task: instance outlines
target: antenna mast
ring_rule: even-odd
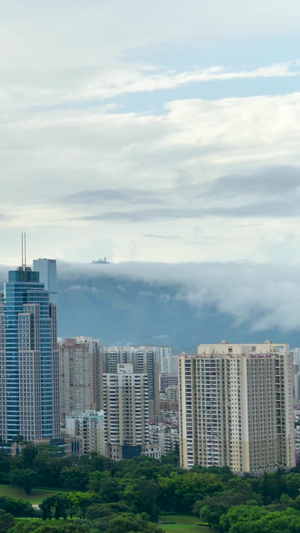
[[[22,269],[22,271],[24,266],[23,255],[23,231],[21,234],[21,254],[22,264],[21,262]]]
[[[24,265],[26,271],[26,232],[24,232]]]

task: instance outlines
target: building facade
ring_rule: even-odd
[[[59,354],[60,410],[62,422],[65,420],[66,415],[70,415],[74,411],[83,411],[90,410],[95,404],[98,408],[97,402],[94,402],[93,395],[97,398],[97,392],[99,389],[94,383],[93,369],[94,365],[93,347],[92,339],[88,342],[78,337],[73,339],[68,339],[58,344]]]
[[[90,409],[97,411],[99,411],[101,407],[102,388],[103,364],[103,359],[101,356],[102,350],[100,340],[99,338],[94,338],[87,336],[76,336],[76,344],[82,344],[88,347],[88,349],[90,356],[90,401],[91,405]]]
[[[160,369],[160,373],[173,374],[177,374],[178,372],[178,355],[176,355],[172,354],[172,351],[170,347],[166,347],[162,346],[163,347],[159,347],[159,357]]]
[[[40,282],[44,283],[45,290],[49,291],[49,302],[57,305],[58,301],[57,284],[57,275],[56,260],[44,258],[35,260],[33,260],[33,270],[39,273]]]
[[[88,410],[84,412],[79,412],[75,411],[70,415],[66,415],[66,424],[65,431],[67,435],[75,437],[81,437],[82,441],[82,453],[86,454],[95,452],[104,455],[104,428],[103,430],[104,415],[103,411],[98,412],[94,410]]]
[[[139,455],[143,452],[143,448],[149,444],[149,407],[148,384],[148,375],[144,373],[134,373],[133,363],[118,363],[116,372],[104,373],[103,378],[103,395],[104,427],[105,455],[113,459],[119,460]]]
[[[278,345],[268,342],[254,345],[229,344],[225,342],[218,344],[203,344],[198,347],[198,356],[183,355],[179,357],[179,412],[180,434],[180,458],[181,466],[189,468],[197,464],[205,466],[221,466],[228,465],[235,473],[248,472],[258,474],[274,470],[279,467],[287,469],[295,466],[295,456],[291,360],[287,344]]]
[[[159,390],[161,391],[165,391],[168,387],[173,386],[178,386],[178,374],[169,374],[163,373],[159,375]]]
[[[4,284],[4,291],[1,298],[0,315],[0,436],[3,442],[9,442],[19,434],[26,440],[59,438],[60,432],[59,407],[59,366],[57,346],[57,329],[56,306],[49,302],[49,293],[39,278],[39,272],[33,271],[28,267],[23,266],[14,271],[9,271],[9,281]]]
[[[151,419],[155,418],[159,410],[159,348],[151,346],[141,346],[137,347],[133,346],[129,347],[112,346],[110,347],[103,347],[101,356],[103,360],[101,367],[103,373],[117,372],[117,366],[121,363],[128,363],[133,365],[133,372],[138,373],[144,373],[148,375],[149,414]]]

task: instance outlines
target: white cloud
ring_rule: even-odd
[[[102,254],[120,260],[133,258],[177,261],[179,254],[192,259],[244,258],[254,255],[259,260],[265,260],[263,242],[270,239],[269,254],[276,254],[279,235],[286,254],[299,231],[289,216],[279,222],[275,215],[269,222],[258,220],[259,231],[248,225],[246,230],[236,218],[221,213],[221,207],[230,208],[232,204],[194,194],[195,187],[206,187],[216,178],[229,175],[249,176],[272,166],[299,166],[300,118],[300,93],[274,97],[268,96],[212,100],[178,99],[174,90],[171,101],[168,91],[194,83],[275,78],[289,80],[299,75],[299,61],[277,62],[276,58],[266,66],[245,64],[229,68],[218,66],[170,69],[169,65],[160,68],[151,58],[140,62],[136,59],[153,46],[174,48],[174,53],[197,42],[200,66],[203,47],[221,47],[234,37],[236,43],[246,38],[255,44],[256,39],[275,34],[279,35],[300,30],[300,4],[294,0],[285,1],[255,0],[247,5],[237,0],[224,7],[223,0],[199,1],[189,0],[184,4],[176,0],[146,2],[113,0],[108,1],[58,0],[45,4],[36,0],[4,2],[0,0],[1,63],[0,76],[0,155],[2,182],[0,204],[3,258],[14,258],[11,243],[18,230],[31,229],[33,255],[40,255],[39,246],[44,254],[73,259],[85,257],[91,260]],[[139,194],[129,196],[126,207],[116,200],[110,203],[100,196],[89,203],[65,201],[69,196],[99,189],[122,190],[139,190]],[[144,190],[149,204],[155,194],[161,194],[161,212],[174,213],[172,220],[154,217],[157,206],[152,206],[153,221],[145,217]],[[134,98],[155,97],[154,91],[164,91],[165,108],[146,105],[139,110]],[[123,210],[126,214],[140,212],[140,223],[123,224],[124,212],[117,218],[114,214]],[[121,107],[119,95],[133,95],[130,113]],[[199,234],[199,220],[190,213],[202,210],[204,201],[209,214],[201,220],[202,228]],[[175,235],[175,239],[145,239],[144,235]],[[246,193],[233,201],[243,205]],[[106,220],[96,220],[99,213],[106,215]]]
[[[208,1],[188,0],[183,4],[180,0],[155,0],[148,2],[113,0],[105,1],[85,0],[55,0],[46,4],[31,0],[13,0],[9,3],[2,0],[0,25],[1,37],[1,64],[10,68],[53,68],[73,67],[96,64],[105,56],[120,54],[129,49],[157,44],[183,42],[198,39],[200,43],[221,44],[226,39],[253,36],[278,34],[300,31],[300,7],[298,0],[254,0],[246,4],[237,0],[232,0],[229,5],[224,6],[224,0],[212,0]]]
[[[236,323],[248,323],[253,331],[262,331],[266,329],[278,328],[284,332],[299,329],[300,325],[300,291],[299,268],[276,263],[259,265],[248,262],[227,263],[185,263],[173,264],[151,263],[127,263],[115,265],[107,265],[101,268],[94,265],[71,264],[63,263],[59,264],[60,277],[65,280],[83,280],[88,278],[93,280],[95,285],[98,277],[112,277],[118,280],[129,279],[146,281],[150,287],[154,285],[162,287],[167,286],[177,287],[177,298],[186,301],[205,313],[208,308],[214,305],[219,312],[231,315]]]
[[[81,240],[85,256],[92,260],[98,255],[108,255],[110,259],[121,260],[137,259],[146,260],[153,258],[177,261],[179,253],[190,259],[241,259],[255,256],[260,261],[265,259],[263,240],[267,237],[277,249],[280,231],[285,252],[290,253],[290,235],[298,236],[298,229],[287,213],[278,230],[279,220],[274,209],[271,217],[267,199],[257,183],[257,201],[267,203],[269,221],[258,231],[251,226],[247,230],[237,221],[235,212],[224,215],[224,210],[248,204],[247,193],[241,190],[238,197],[229,194],[225,200],[212,196],[203,200],[203,195],[214,179],[224,176],[238,174],[240,180],[272,167],[281,167],[278,172],[289,175],[288,166],[300,167],[299,149],[300,137],[300,93],[273,97],[266,96],[208,101],[198,99],[170,101],[161,115],[130,113],[120,113],[107,107],[84,110],[48,111],[34,116],[24,112],[3,123],[0,135],[2,174],[5,179],[0,201],[0,212],[9,218],[2,220],[3,232],[27,228],[33,233],[35,227],[49,236],[47,243],[51,249],[51,255],[79,259],[71,235]],[[120,209],[127,213],[132,213],[132,224],[124,226],[121,220],[108,214],[120,210],[116,199],[107,203],[100,193],[97,201],[77,203],[66,202],[67,196],[105,189],[125,191],[129,188],[136,189],[139,195],[130,194],[130,200]],[[152,217],[136,223],[135,212],[146,213],[142,195],[143,190],[153,196]],[[200,239],[194,237],[197,215],[188,220],[183,217],[184,209],[189,219],[191,211],[198,212],[205,227]],[[173,235],[175,230],[178,240],[145,240],[144,234]],[[99,234],[108,241],[111,255],[105,249],[94,252]],[[51,238],[55,226],[61,227],[60,235],[67,239],[67,244],[63,245]],[[173,221],[156,217],[158,206],[161,210],[173,210]],[[87,218],[107,214],[107,219],[98,222]],[[295,217],[295,194],[290,216]],[[163,205],[155,205],[155,194],[158,198]],[[256,213],[257,221],[263,223],[260,215]],[[282,218],[281,207],[277,213]],[[272,185],[272,170],[269,180]]]
[[[32,111],[38,113],[41,106],[46,109],[64,108],[68,105],[87,107],[96,99],[103,101],[124,95],[174,89],[194,83],[206,83],[216,81],[227,81],[266,78],[290,78],[299,77],[300,73],[299,67],[300,60],[289,61],[285,63],[278,63],[263,67],[243,69],[232,68],[220,66],[212,66],[208,68],[195,67],[189,70],[178,72],[158,69],[150,65],[138,64],[134,62],[122,62],[112,58],[109,62],[101,60],[99,65],[92,68],[55,70],[38,75],[29,69],[18,74],[4,71],[0,72],[2,87],[0,94],[0,101],[14,109],[19,110],[25,107],[32,107]],[[116,108],[116,104],[109,104],[107,110]],[[149,75],[149,70],[155,71]]]
[[[83,89],[83,96],[90,98],[94,96],[102,98],[111,98],[122,94],[172,89],[192,83],[232,80],[241,79],[298,77],[300,74],[300,70],[297,70],[300,64],[299,60],[257,68],[250,70],[236,70],[219,66],[215,66],[205,69],[195,68],[192,70],[178,73],[174,72],[163,72],[145,76],[143,70],[133,72],[127,71],[127,80],[120,77],[120,72],[111,80],[108,86],[107,81],[103,76],[91,81],[87,87]]]

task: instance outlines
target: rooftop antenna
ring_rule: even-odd
[[[24,232],[24,265],[26,271],[26,232]]]
[[[23,231],[21,234],[21,261],[22,271],[23,269]]]
[[[26,232],[22,232],[21,235],[21,250],[22,266],[22,270],[26,270]]]

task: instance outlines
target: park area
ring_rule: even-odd
[[[160,518],[161,522],[160,526],[165,533],[173,532],[184,533],[213,533],[216,531],[207,527],[209,526],[198,525],[200,522],[200,518],[198,517],[187,515],[161,515]]]
[[[161,515],[159,527],[166,533],[172,532],[185,533],[214,533],[214,530],[208,528],[208,526],[199,525],[200,521],[199,517],[188,515]],[[34,489],[33,488],[29,496],[25,494],[24,490],[12,487],[8,485],[0,484],[0,496],[5,496],[10,498],[23,499],[28,501],[33,505],[39,505],[45,498],[50,497],[59,492],[64,492],[64,490],[53,490],[38,488]],[[61,519],[57,520],[50,520],[51,525],[60,524],[65,521]],[[26,518],[20,518],[16,521],[27,520]]]
[[[26,495],[23,489],[14,488],[9,485],[0,484],[0,496],[5,496],[10,498],[23,499],[30,502],[33,505],[37,505],[41,503],[45,498],[52,496],[57,493],[62,491],[46,489],[32,489],[30,495]]]

